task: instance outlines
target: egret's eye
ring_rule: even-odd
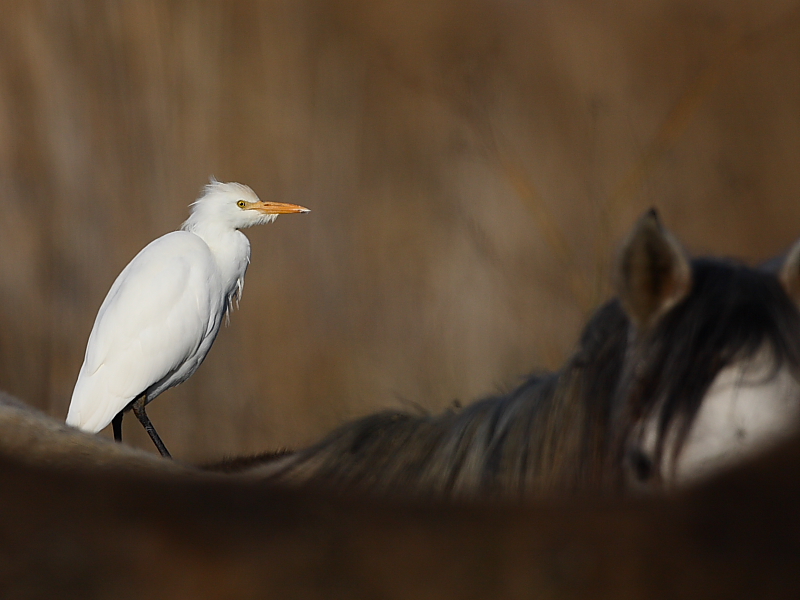
[[[243,209],[247,206],[247,202],[243,200],[240,200],[236,202],[238,207]]]

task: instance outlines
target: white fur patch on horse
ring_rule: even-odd
[[[743,360],[721,371],[707,393],[678,456],[676,465],[671,464],[673,435],[668,436],[662,471],[665,487],[679,486],[710,475],[762,452],[796,432],[800,423],[800,384],[786,365],[776,371],[772,352],[763,348],[753,359]]]

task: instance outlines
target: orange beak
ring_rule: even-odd
[[[303,213],[310,212],[310,209],[298,205],[285,203],[257,201],[251,204],[250,209],[259,211],[265,214],[280,214]]]

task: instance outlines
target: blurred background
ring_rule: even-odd
[[[304,204],[313,212],[247,231],[253,252],[241,305],[195,376],[150,404],[149,413],[173,455],[193,462],[308,443],[343,421],[383,407],[433,411],[513,387],[531,370],[558,367],[571,352],[584,319],[611,293],[609,268],[618,245],[640,212],[653,205],[689,250],[758,261],[783,251],[800,233],[800,7],[796,1],[721,1],[318,0],[186,2],[128,2],[0,1],[0,387],[59,418],[64,418],[95,314],[119,270],[150,240],[179,227],[208,177],[248,184],[264,199]],[[124,432],[129,443],[154,451],[142,428],[129,417]]]

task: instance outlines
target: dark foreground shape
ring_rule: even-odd
[[[65,471],[80,468],[98,468],[118,470],[185,474],[196,472],[195,468],[176,461],[164,461],[150,453],[111,441],[101,436],[88,434],[75,428],[65,425],[63,421],[54,419],[5,392],[0,391],[0,456],[8,456],[24,465],[49,465]]]
[[[0,454],[0,595],[5,598],[172,598],[213,599],[286,598],[486,599],[547,598],[600,600],[607,599],[800,598],[800,477],[800,440],[795,440],[770,456],[681,495],[599,505],[590,499],[531,505],[411,503],[330,494],[323,489],[281,488],[240,478],[86,469],[26,465]]]

